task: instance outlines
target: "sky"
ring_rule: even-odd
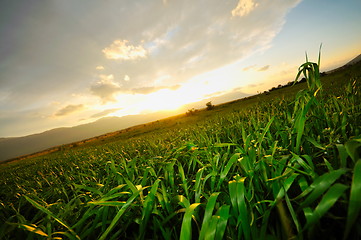
[[[176,112],[183,106],[194,102],[211,101],[216,104],[255,94],[294,80],[298,68],[305,60],[305,51],[311,61],[317,62],[319,46],[322,42],[321,71],[327,71],[344,64],[361,53],[361,0],[355,0],[156,0],[89,0],[85,1],[63,0],[0,0],[0,137],[12,137],[28,135],[59,127],[73,126],[94,121],[103,117],[142,114],[165,110]]]

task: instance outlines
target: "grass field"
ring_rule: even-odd
[[[139,126],[71,148],[66,146],[59,151],[41,156],[0,164],[0,239],[247,239],[361,239],[360,207],[361,208],[361,100],[360,94],[361,68],[358,64],[323,77],[320,82],[318,64],[306,63],[299,68],[305,72],[307,82],[261,94],[250,98],[221,105],[210,111],[199,111],[189,116],[183,115]]]

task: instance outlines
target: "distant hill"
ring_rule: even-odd
[[[328,74],[333,73],[337,71],[341,70],[350,66],[352,66],[360,62],[361,62],[361,54],[359,54],[359,55],[344,65],[338,68],[331,70],[327,72]]]
[[[361,54],[359,54],[359,55],[350,61],[346,64],[344,65],[347,66],[353,65],[361,61]]]
[[[34,134],[22,137],[0,138],[0,161],[2,161],[24,155],[29,154],[47,149],[56,146],[70,143],[101,135],[107,133],[112,132],[133,126],[153,121],[175,115],[171,112],[161,112],[157,113],[140,115],[132,115],[121,117],[108,117],[100,119],[94,122],[73,127],[56,128],[42,133]]]

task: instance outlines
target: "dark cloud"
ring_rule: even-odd
[[[62,108],[55,113],[55,116],[64,116],[72,113],[77,112],[85,108],[86,107],[82,104],[77,104],[79,105],[68,105]]]

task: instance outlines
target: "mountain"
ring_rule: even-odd
[[[361,61],[361,54],[359,54],[359,55],[344,65],[347,66],[353,65]]]
[[[102,118],[94,122],[73,127],[66,127],[53,129],[42,133],[34,134],[22,137],[0,138],[0,161],[2,161],[24,155],[29,154],[47,149],[56,146],[70,143],[101,135],[107,133],[123,129],[129,127],[154,121],[174,115],[174,112],[161,112],[157,113],[138,115],[130,115],[122,117],[108,117]]]
[[[361,62],[361,54],[358,55],[358,56],[353,59],[342,66],[334,69],[327,72],[327,74],[333,73],[339,71],[348,67],[350,67],[360,62]]]

